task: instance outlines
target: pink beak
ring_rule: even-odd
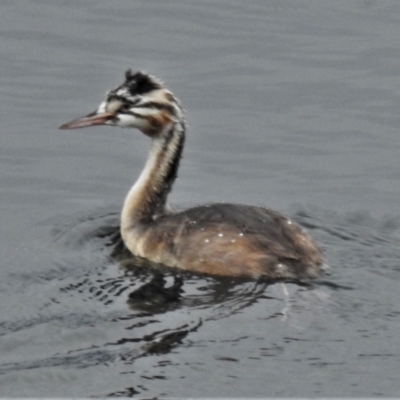
[[[106,122],[115,117],[115,114],[106,112],[98,114],[94,113],[91,113],[86,116],[75,119],[60,126],[59,128],[64,130],[69,129],[76,129],[88,127],[98,125],[102,125],[106,124]]]

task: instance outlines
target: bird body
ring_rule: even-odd
[[[222,203],[195,207],[184,211],[162,216],[149,223],[139,224],[132,228],[123,236],[125,243],[129,243],[132,253],[149,259],[154,262],[202,273],[207,273],[216,275],[260,277],[275,279],[282,278],[298,278],[315,277],[319,271],[315,267],[320,260],[320,253],[307,234],[295,223],[276,212],[260,207]]]
[[[222,203],[195,207],[184,211],[173,213],[167,208],[167,197],[176,178],[185,140],[186,128],[183,110],[178,100],[158,79],[142,72],[132,73],[128,70],[123,84],[110,92],[95,112],[62,125],[60,129],[74,129],[97,125],[106,125],[136,128],[151,138],[150,152],[144,169],[126,197],[121,215],[121,235],[126,246],[133,254],[168,266],[207,274],[274,279],[286,278],[291,279],[317,277],[323,264],[322,253],[306,232],[291,220],[274,211],[261,207]]]

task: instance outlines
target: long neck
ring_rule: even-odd
[[[140,176],[127,195],[122,211],[121,220],[121,231],[129,230],[138,225],[149,223],[157,217],[165,213],[167,197],[176,178],[185,138],[185,128],[183,122],[177,121],[167,126],[162,134],[152,140],[148,159],[144,168]]]

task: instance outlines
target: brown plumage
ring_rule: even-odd
[[[97,125],[106,125],[137,128],[152,139],[149,157],[139,178],[128,194],[121,214],[121,235],[128,249],[134,254],[165,265],[197,272],[225,276],[262,277],[268,279],[286,279],[312,278],[318,275],[323,264],[322,253],[306,232],[296,224],[277,212],[260,207],[231,204],[214,204],[196,207],[181,212],[173,213],[166,208],[167,197],[176,178],[184,143],[186,130],[182,107],[176,98],[156,78],[141,72],[133,74],[128,70],[125,82],[107,95],[106,99],[94,113],[62,125],[60,129],[71,129]]]

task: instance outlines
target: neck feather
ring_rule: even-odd
[[[121,219],[121,229],[122,233],[144,223],[148,223],[161,215],[165,213],[167,197],[176,178],[185,138],[185,133],[184,124],[180,122],[174,122],[166,127],[164,132],[159,136],[153,139],[151,145],[149,155],[144,168],[140,176],[127,195],[122,212]]]

